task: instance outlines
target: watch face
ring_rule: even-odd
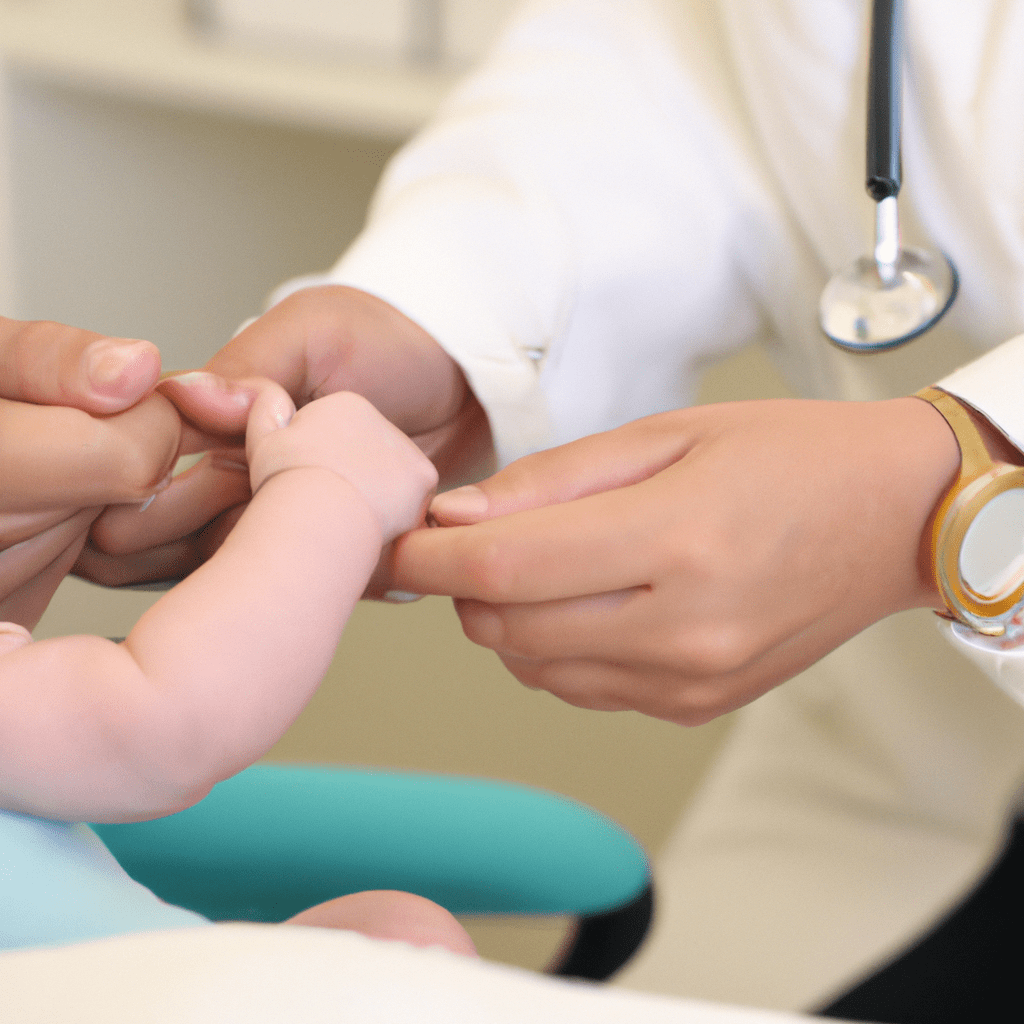
[[[977,596],[990,601],[1006,597],[1024,583],[1024,489],[1011,489],[997,495],[987,502],[975,515],[963,538],[959,558],[960,575],[967,588]]]
[[[1024,468],[996,462],[985,472],[960,490],[937,524],[936,557],[936,575],[946,604],[955,618],[986,636],[1016,638],[1024,633]]]

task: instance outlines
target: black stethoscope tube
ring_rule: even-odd
[[[901,183],[901,148],[900,144],[902,79],[902,0],[873,0],[869,61],[866,166],[866,188],[875,203],[898,195]]]
[[[919,248],[903,249],[900,236],[897,199],[901,186],[901,133],[903,38],[903,0],[872,0],[870,33],[866,146],[866,190],[875,203],[875,246],[872,256],[859,258],[830,279],[819,301],[819,324],[828,338],[843,350],[862,353],[884,351],[910,340],[931,327],[949,309],[959,289],[956,268],[946,255]]]

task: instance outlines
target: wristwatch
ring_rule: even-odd
[[[1024,641],[1024,468],[993,459],[967,410],[956,398],[938,388],[930,387],[918,392],[916,396],[932,404],[948,423],[956,437],[961,453],[960,473],[936,510],[932,532],[933,571],[947,611],[936,613],[958,622],[1003,648]]]

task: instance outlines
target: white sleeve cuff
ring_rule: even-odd
[[[1024,334],[1002,344],[938,382],[939,387],[960,399],[982,414],[1018,448],[1024,451]],[[996,639],[985,638],[959,623],[944,623],[943,633],[961,653],[985,672],[998,686],[1019,703],[1024,705],[1024,645],[1012,646]]]
[[[938,382],[937,386],[962,400],[983,415],[1007,437],[1018,449],[1024,450],[1024,334],[1002,344]]]
[[[999,687],[1019,704],[1024,705],[1024,643],[1014,644],[981,636],[960,623],[943,622],[941,628],[945,636],[962,654],[990,677]]]
[[[559,296],[565,294],[565,245],[522,199],[485,180],[458,176],[424,181],[393,198],[374,217],[372,229],[364,232],[329,273],[289,281],[272,295],[272,303],[301,288],[327,284],[343,284],[372,294],[394,306],[433,336],[463,369],[474,393],[487,411],[501,465],[554,443],[545,396],[540,384],[540,357],[559,325]],[[482,246],[480,239],[502,238],[501,247]]]

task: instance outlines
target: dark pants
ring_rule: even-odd
[[[1022,998],[1024,984],[1024,823],[1017,821],[1001,858],[965,901],[935,925],[933,929],[889,964],[822,1009],[821,1016],[893,1024],[958,1024],[1024,1020]]]

